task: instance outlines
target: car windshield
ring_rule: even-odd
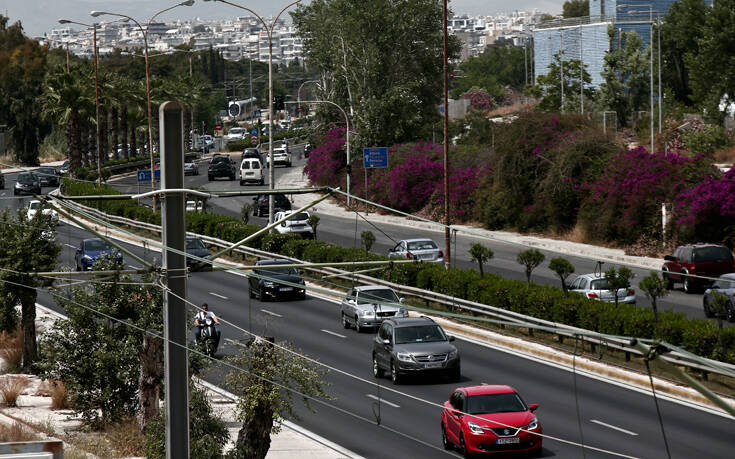
[[[720,278],[713,283],[713,288],[722,289],[730,289],[735,288],[735,279],[729,278]]]
[[[233,128],[228,132],[231,134],[242,134],[244,131],[244,129],[240,128]]]
[[[409,251],[420,250],[425,250],[436,249],[437,245],[433,241],[429,240],[424,240],[422,241],[416,241],[408,242],[407,246]]]
[[[32,210],[37,210],[40,206],[40,202],[38,201],[31,201],[29,205],[29,209]]]
[[[85,249],[88,251],[97,251],[110,250],[111,246],[106,242],[102,240],[90,240],[85,242]]]
[[[32,183],[36,181],[36,177],[34,175],[30,174],[20,174],[18,177],[18,182],[25,184]]]
[[[203,243],[199,238],[187,238],[186,241],[186,249],[189,250],[200,249],[204,249],[206,248]]]
[[[706,247],[695,249],[692,255],[692,262],[731,262],[733,258],[730,250],[725,247],[718,247],[714,246],[712,247]]]
[[[300,212],[290,219],[292,221],[303,221],[308,220],[309,217],[308,214],[304,212]]]
[[[42,175],[55,175],[55,169],[49,168],[40,168],[38,169],[37,169],[36,173]]]
[[[416,326],[399,327],[395,329],[395,340],[396,344],[401,344],[423,342],[431,342],[446,341],[447,339],[442,329],[437,325],[420,325]]]
[[[358,292],[358,300],[357,300],[359,304],[370,304],[373,302],[381,302],[398,303],[398,297],[392,289],[387,288],[385,289],[378,289],[361,292]]]
[[[258,269],[258,273],[264,275],[298,275],[298,271],[292,267],[284,267],[282,268],[277,265],[267,265],[267,267],[263,267]]]
[[[527,407],[517,394],[513,393],[505,393],[501,394],[490,394],[469,396],[466,400],[466,412],[473,415],[494,413],[517,412],[526,411]]]
[[[610,288],[609,280],[605,278],[601,278],[603,279],[598,279],[592,280],[590,286],[590,290],[609,290]]]
[[[212,164],[215,164],[223,162],[228,162],[229,160],[229,158],[224,156],[217,156],[212,159]]]

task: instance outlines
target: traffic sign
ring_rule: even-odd
[[[257,136],[258,134],[258,130],[257,128],[253,128],[252,130],[251,128],[250,134],[253,136]]]
[[[256,136],[252,136],[251,139],[251,144],[255,145],[256,144],[258,143],[258,137]]]
[[[218,130],[222,130],[222,125],[218,123],[218,124],[215,125],[215,129]]]
[[[388,151],[387,147],[373,147],[369,148],[363,148],[363,164],[365,169],[372,168],[388,168]]]
[[[255,117],[260,117],[261,115],[261,110],[257,110],[257,109],[253,111],[254,118]]]
[[[149,182],[151,181],[151,170],[137,170],[137,179],[138,183]],[[156,181],[160,181],[160,169],[155,169],[153,175]]]

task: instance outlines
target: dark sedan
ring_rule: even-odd
[[[305,282],[297,270],[292,267],[284,267],[278,266],[293,264],[289,261],[285,260],[268,259],[257,261],[256,266],[260,267],[253,270],[254,276],[249,276],[249,294],[252,299],[257,297],[260,301],[275,300],[281,298],[288,298],[305,299]]]
[[[36,174],[28,172],[18,174],[17,180],[14,187],[14,195],[30,194],[31,195],[42,194],[41,185],[38,177]]]
[[[208,180],[211,181],[219,177],[226,177],[230,180],[235,180],[236,176],[236,167],[234,161],[228,156],[214,156],[211,161],[208,168]]]
[[[76,271],[82,271],[91,270],[95,262],[105,257],[109,258],[119,265],[123,265],[123,256],[121,252],[102,239],[97,238],[87,239],[81,241],[80,245],[76,250],[75,257]]]
[[[255,202],[253,212],[254,216],[262,217],[268,215],[269,209],[269,195],[259,195],[253,198]],[[284,194],[274,194],[274,212],[281,210],[286,211],[292,209],[289,199]]]
[[[186,236],[186,251],[187,255],[191,255],[209,260],[211,255],[210,251],[199,237],[191,236]],[[186,261],[188,266],[190,266],[193,270],[207,268],[211,268],[211,263],[204,262],[187,257]]]
[[[39,167],[35,172],[39,179],[41,186],[59,186],[60,181],[57,169],[52,167]]]

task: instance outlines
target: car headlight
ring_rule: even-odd
[[[88,255],[83,255],[82,259],[86,261],[92,261],[92,257],[91,257]]]
[[[524,430],[534,430],[538,428],[539,427],[537,418],[534,417],[529,424],[523,427]]]
[[[265,281],[264,283],[263,281],[263,286],[269,288],[270,288],[274,287],[274,283],[270,281]]]
[[[408,311],[404,308],[400,308],[398,313],[397,316],[402,317],[408,317]]]
[[[405,362],[409,362],[413,361],[411,354],[406,352],[407,353],[405,353],[400,352],[396,354],[398,360]]]
[[[365,311],[361,311],[360,314],[363,317],[374,317],[374,311],[370,310],[363,310]]]
[[[457,349],[454,349],[450,351],[448,355],[448,359],[452,359],[457,357],[458,353]]]
[[[468,424],[467,424],[470,430],[473,434],[482,434],[484,433],[484,429],[482,427],[475,423],[469,420]]]

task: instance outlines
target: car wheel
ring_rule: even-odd
[[[267,301],[266,298],[265,289],[261,287],[259,291],[259,299],[261,302],[265,302]]]
[[[683,280],[683,289],[685,293],[690,294],[695,293],[695,288],[694,283],[687,274],[689,274],[686,272],[682,272]]]
[[[350,328],[350,324],[345,314],[343,312],[341,315],[341,322],[344,329],[348,329]]]
[[[468,453],[465,442],[464,437],[462,433],[460,433],[459,441],[460,445],[459,444],[460,453],[463,457],[468,458],[472,457],[470,453]]]
[[[14,196],[17,196],[18,194],[17,190],[14,189]]]
[[[232,181],[233,181],[237,178],[235,177],[237,176],[233,175],[228,178]]]
[[[668,270],[664,266],[662,276],[664,281],[666,285],[666,289],[671,290],[673,290],[675,282],[668,276]]]
[[[240,180],[240,186],[244,186],[245,182],[244,180]]]
[[[213,180],[213,176],[209,175],[208,176],[208,181],[212,181]]]
[[[397,365],[395,361],[391,361],[391,380],[394,385],[396,385],[400,384],[401,380],[402,379],[400,374],[399,374]]]
[[[451,382],[457,383],[461,381],[461,370],[459,366],[455,369],[450,371],[449,376]]]
[[[704,297],[703,302],[703,307],[704,313],[706,318],[712,318],[714,315],[710,307],[706,297]]]
[[[384,371],[379,366],[375,355],[373,353],[372,363],[373,361],[373,374],[375,378],[382,378],[384,374]]]
[[[249,288],[249,297],[252,298],[250,299],[255,298],[255,294],[252,288]]]
[[[260,183],[260,184],[262,187],[265,183],[263,178],[261,178]]]
[[[361,327],[359,320],[357,316],[355,316],[355,320],[354,327],[355,325],[355,330],[357,333],[361,333],[362,332],[364,327]]]
[[[446,430],[444,425],[442,422],[441,426],[442,440],[442,445],[445,450],[452,450],[453,448],[453,444],[449,441],[447,436],[446,434]]]
[[[735,322],[735,305],[730,301],[729,300],[726,306],[726,311],[725,315],[727,320],[730,322]]]

